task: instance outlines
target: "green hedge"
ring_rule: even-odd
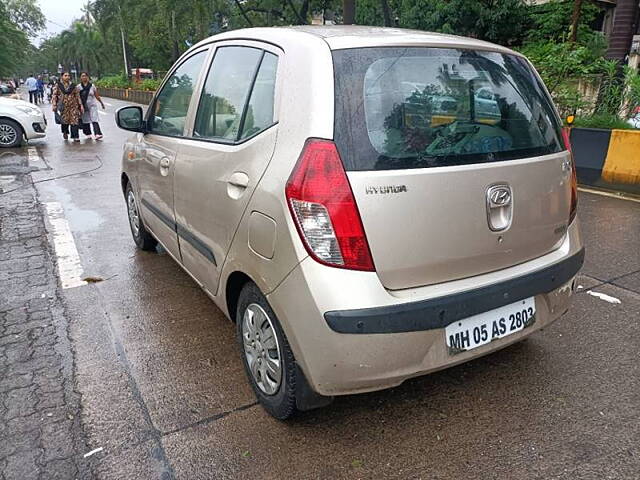
[[[635,129],[632,125],[614,115],[608,114],[594,114],[589,116],[577,116],[572,126],[576,127],[608,129]]]
[[[140,82],[130,81],[125,75],[116,75],[114,76],[106,76],[98,79],[94,82],[97,87],[110,88],[119,88],[152,91],[156,91],[162,80],[146,79]]]

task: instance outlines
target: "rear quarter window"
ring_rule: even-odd
[[[526,61],[519,56],[483,51],[413,47],[405,48],[386,48],[340,49],[333,52],[336,94],[335,101],[335,139],[347,170],[375,170],[432,167],[471,164],[532,157],[561,151],[560,123],[551,101]]]

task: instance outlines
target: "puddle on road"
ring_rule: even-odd
[[[4,152],[0,152],[0,175],[4,176],[24,174],[30,173],[33,169],[28,164],[26,156],[14,151],[8,151]]]
[[[55,198],[64,206],[64,211],[67,219],[71,227],[74,232],[87,232],[95,230],[104,222],[104,218],[95,211],[81,208],[75,205],[69,192],[67,189],[54,182],[51,182],[45,185],[46,190],[54,194]]]
[[[13,166],[25,166],[25,158],[16,151],[5,151],[0,153],[0,167]]]
[[[10,185],[15,182],[17,177],[14,175],[0,175],[0,191],[4,191],[6,187]]]

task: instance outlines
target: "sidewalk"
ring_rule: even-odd
[[[87,467],[80,465],[85,448],[82,439],[79,412],[79,396],[73,390],[73,366],[71,349],[67,334],[67,322],[64,316],[41,208],[35,188],[32,184],[25,156],[19,150],[0,154],[0,190],[5,192],[18,187],[22,187],[10,193],[0,193],[0,479],[7,480],[89,478]]]

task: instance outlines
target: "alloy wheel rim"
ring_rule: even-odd
[[[17,133],[14,127],[10,125],[4,124],[0,124],[0,144],[5,145],[10,145],[14,143],[17,137]]]
[[[135,237],[139,237],[140,223],[139,216],[136,202],[132,191],[129,191],[127,198],[128,214],[131,228]]]
[[[273,324],[268,315],[260,305],[253,303],[246,308],[242,321],[242,334],[245,358],[252,376],[259,389],[267,395],[273,395],[278,392],[282,381],[282,368],[281,353]]]

